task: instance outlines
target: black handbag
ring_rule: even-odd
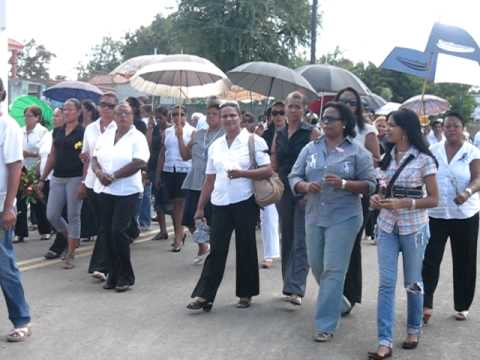
[[[390,180],[386,188],[385,194],[385,198],[406,198],[406,197],[418,199],[423,197],[423,192],[422,187],[417,188],[411,188],[398,186],[394,186],[394,182],[395,182],[400,174],[403,170],[414,158],[414,157],[411,153],[404,161],[396,171]]]

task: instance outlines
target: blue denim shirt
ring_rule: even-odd
[[[326,175],[336,175],[346,180],[363,180],[368,182],[370,194],[374,192],[376,187],[376,179],[371,154],[361,146],[347,138],[344,142],[329,152],[327,148],[325,137],[308,143],[300,153],[289,175],[289,182],[293,193],[295,194],[295,185],[301,181],[314,182],[320,182],[322,189],[320,193],[307,193],[306,216],[306,223],[310,225],[323,226],[328,226],[342,222],[352,217],[362,215],[362,209],[360,195],[344,190],[335,188],[325,183],[324,179]]]

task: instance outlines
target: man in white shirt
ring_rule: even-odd
[[[431,125],[431,130],[426,137],[428,144],[431,146],[437,143],[443,142],[445,139],[445,137],[443,133],[443,119],[439,118],[438,118],[434,120],[433,121]]]
[[[9,314],[9,318],[13,324],[14,328],[7,336],[7,342],[20,342],[26,340],[31,334],[29,307],[25,299],[19,271],[15,264],[15,254],[12,245],[13,230],[16,219],[15,200],[20,180],[23,156],[22,151],[23,134],[16,122],[0,113],[0,204],[1,218],[0,241],[0,286],[4,294]],[[0,103],[4,101],[6,96],[2,81],[0,78]]]
[[[97,218],[99,217],[100,207],[98,195],[93,190],[96,178],[92,168],[91,160],[98,140],[101,135],[106,132],[115,131],[117,127],[113,120],[114,116],[114,109],[118,102],[118,97],[113,93],[105,93],[100,99],[99,108],[100,118],[87,126],[85,130],[82,151],[82,156],[85,166],[89,165],[81,189],[81,193],[88,198],[92,205],[93,210]],[[90,262],[89,271],[93,277],[104,281],[108,272],[105,256],[106,251],[102,228],[99,223],[98,229],[97,238]]]

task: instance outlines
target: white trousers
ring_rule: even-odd
[[[263,253],[264,259],[271,259],[280,257],[279,230],[279,216],[275,204],[267,206],[261,210],[260,215],[261,225],[261,229],[263,245]]]

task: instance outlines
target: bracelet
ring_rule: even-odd
[[[471,188],[467,187],[465,190],[465,192],[466,192],[470,195],[468,196],[472,196],[473,192]]]
[[[411,203],[410,210],[412,210],[416,209],[416,201],[415,199],[411,199]]]
[[[341,185],[341,189],[344,189],[345,190],[347,184],[347,180],[343,179],[342,178]]]

